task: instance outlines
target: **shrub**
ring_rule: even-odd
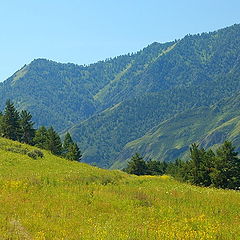
[[[38,157],[43,158],[44,156],[43,152],[37,149],[33,150],[33,151],[37,156]]]
[[[31,151],[27,153],[28,156],[34,159],[37,159],[37,157],[36,153],[35,153],[32,151]]]
[[[37,157],[43,158],[44,156],[44,154],[39,150],[33,150],[29,152],[28,151],[27,155],[32,158],[35,159],[39,158]]]

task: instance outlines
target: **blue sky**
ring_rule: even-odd
[[[240,23],[240,0],[164,0],[67,0],[43,0],[39,1],[35,0],[2,0],[0,4],[0,51],[1,55],[0,62],[0,81],[4,80],[24,65],[30,63],[33,59],[40,58],[45,58],[61,62],[72,62],[78,64],[87,64],[108,58],[131,52],[137,51],[155,41],[160,42],[164,42],[184,37],[186,34],[190,34],[213,31],[236,23]]]

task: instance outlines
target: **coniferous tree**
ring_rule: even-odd
[[[20,125],[20,129],[21,139],[20,137],[21,142],[23,142],[31,145],[33,144],[33,140],[35,133],[35,129],[33,127],[34,123],[31,121],[32,117],[30,113],[25,110],[22,110],[20,114],[20,122],[19,120]]]
[[[154,160],[148,160],[150,161],[146,162],[147,170],[147,174],[152,175],[161,175],[165,174],[167,168],[167,164],[166,162],[162,162]]]
[[[69,148],[73,143],[74,145],[74,143],[69,132],[67,132],[64,138],[63,145],[63,154],[67,154],[68,150],[69,152]]]
[[[195,184],[199,184],[200,182],[200,176],[199,178],[200,173],[200,169],[201,159],[203,155],[203,151],[202,151],[198,149],[198,145],[194,143],[194,144],[191,145],[190,150],[190,156],[191,160],[190,163],[192,166],[192,178],[193,176],[192,183]]]
[[[81,160],[81,156],[82,156],[78,146],[76,143],[74,143],[69,146],[68,151],[65,156],[67,159],[75,161],[79,161]]]
[[[48,133],[47,130],[45,126],[41,126],[40,128],[36,130],[35,135],[34,139],[33,137],[33,141],[35,145],[35,146],[40,148],[45,149],[47,148],[47,141],[48,135],[47,137]]]
[[[237,157],[238,153],[234,151],[234,147],[233,147],[231,142],[225,140],[224,144],[217,149],[216,158],[214,164],[214,169],[211,175],[212,179],[212,181],[215,187],[223,188],[236,189],[240,187],[240,159]]]
[[[136,154],[132,156],[132,157],[128,163],[128,165],[126,169],[124,170],[127,172],[131,174],[140,175],[146,175],[147,173],[147,167],[146,163],[142,157],[137,153]]]
[[[200,171],[201,183],[202,186],[206,186],[206,187],[211,185],[212,183],[211,174],[214,168],[214,162],[216,157],[214,152],[210,149],[207,151],[204,150],[203,158],[202,158]]]
[[[215,156],[215,155],[212,150],[207,151],[203,148],[199,149],[197,143],[196,145],[195,143],[191,145],[190,150],[190,161],[186,162],[186,163],[183,170],[182,168],[183,181],[184,180],[188,181],[196,185],[206,186],[210,186],[212,182],[211,181],[210,173],[212,172],[213,163]]]
[[[2,133],[2,121],[3,115],[1,111],[0,114],[0,138],[3,134]]]
[[[46,149],[51,151],[53,154],[57,155],[61,155],[62,153],[62,145],[61,140],[59,136],[55,130],[54,131],[53,127],[50,127],[47,131],[47,138],[46,145]]]
[[[81,157],[82,156],[78,146],[72,139],[70,133],[68,132],[65,136],[63,144],[63,156],[68,159],[71,160],[80,161]]]
[[[14,140],[20,140],[20,130],[19,119],[20,119],[18,111],[15,108],[13,103],[9,100],[7,100],[6,105],[4,112],[4,113],[1,118],[1,135],[6,138],[8,138]]]
[[[167,166],[166,173],[169,174],[175,178],[179,180],[183,180],[184,181],[189,179],[189,171],[186,167],[187,164],[180,159],[176,159],[175,162],[171,162],[167,164]]]

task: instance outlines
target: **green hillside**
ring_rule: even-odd
[[[238,152],[240,148],[240,94],[239,93],[230,98],[224,99],[218,103],[209,107],[202,107],[189,110],[177,115],[170,119],[163,122],[149,131],[146,135],[127,144],[119,155],[116,161],[112,167],[115,168],[120,168],[126,166],[127,161],[135,152],[139,152],[147,159],[153,159],[161,161],[171,161],[174,159],[180,158],[187,159],[189,147],[192,143],[197,142],[199,146],[204,148],[215,147],[222,143],[227,139],[232,141]]]
[[[93,96],[118,73],[122,71],[131,59],[130,54],[113,59],[100,62],[87,66],[80,66],[73,64],[64,64],[58,63],[44,59],[38,59],[25,66],[4,82],[0,84],[0,107],[2,110],[7,99],[11,99],[19,109],[26,109],[31,112],[36,116],[34,120],[37,126],[43,125],[48,126],[54,126],[56,129],[61,130],[79,121],[87,118],[93,114],[99,107]]]
[[[84,161],[91,163],[96,162],[99,166],[106,167],[110,167],[126,144],[144,135],[155,126],[181,112],[203,106],[208,107],[225,97],[229,97],[240,90],[240,83],[239,78],[240,74],[239,59],[240,50],[239,46],[240,40],[239,36],[240,28],[239,24],[234,26],[208,34],[206,33],[199,35],[187,36],[181,40],[174,43],[166,51],[153,61],[139,74],[131,75],[128,79],[128,84],[122,85],[128,77],[123,76],[119,81],[114,82],[115,88],[112,88],[113,97],[111,101],[116,103],[115,107],[111,107],[78,124],[70,130],[75,139],[84,151]],[[166,142],[165,146],[169,148],[173,147]],[[112,93],[108,93],[109,98]],[[121,156],[126,157],[123,153]],[[160,150],[159,154],[163,154]]]
[[[108,90],[111,84],[121,79],[131,66],[130,72],[136,72],[140,68],[145,66],[159,55],[163,50],[167,49],[170,43],[163,44],[155,43],[140,51],[134,54],[129,54],[109,59],[85,66],[81,66],[69,63],[65,64],[55,62],[44,59],[37,59],[26,65],[3,83],[0,83],[0,108],[2,110],[7,99],[11,99],[19,109],[26,109],[36,116],[34,120],[37,126],[43,125],[48,126],[53,126],[60,131],[87,118],[113,104],[113,100],[104,101],[103,96]]]
[[[188,35],[182,39],[162,44],[154,43],[134,54],[129,54],[110,59],[86,66],[80,66],[72,64],[62,64],[42,59],[35,60],[30,64],[25,66],[6,81],[0,85],[0,110],[4,105],[6,99],[10,98],[19,109],[28,109],[32,114],[37,126],[42,125],[48,126],[52,125],[60,132],[65,133],[67,129],[72,133],[74,140],[78,142],[80,148],[83,152],[83,161],[107,168],[112,166],[122,151],[125,145],[144,136],[148,131],[178,114],[198,107],[209,107],[226,97],[231,97],[240,90],[240,58],[240,25],[236,24],[230,27],[213,32],[194,35]],[[165,147],[172,148],[171,144],[167,147],[167,141]],[[169,155],[175,157],[175,153]]]
[[[207,239],[239,239],[240,194],[236,191],[195,187],[190,185],[179,183],[167,176],[157,177],[146,176],[140,177],[125,174],[119,171],[102,170],[85,164],[69,161],[52,155],[46,151],[40,150],[44,153],[44,158],[32,159],[27,153],[37,148],[0,138],[0,202],[0,233],[1,239],[17,239],[26,240],[31,239],[38,240],[59,239],[108,240],[117,239],[121,240],[132,239],[170,239],[174,240]]]

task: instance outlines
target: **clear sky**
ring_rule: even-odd
[[[4,80],[24,65],[30,63],[33,59],[40,58],[45,58],[61,62],[72,62],[78,64],[87,64],[108,58],[131,52],[135,52],[150,44],[155,41],[160,42],[164,42],[181,38],[190,33],[190,34],[213,31],[236,23],[240,23],[240,0],[119,0],[1,0],[0,5],[0,81]]]

